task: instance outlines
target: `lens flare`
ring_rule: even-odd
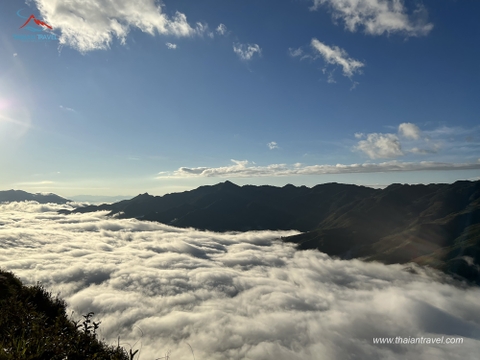
[[[15,109],[12,108],[12,104],[5,101],[0,100],[0,138],[3,142],[7,139],[12,139],[17,140],[25,135],[31,127],[31,117],[29,113],[26,109],[19,108]]]

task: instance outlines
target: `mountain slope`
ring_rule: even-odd
[[[108,210],[110,215],[122,218],[135,218],[153,221],[158,221],[180,227],[193,227],[204,230],[221,231],[232,231],[294,229],[305,231],[313,229],[325,218],[331,213],[357,199],[362,199],[378,191],[370,188],[352,185],[345,185],[333,183],[321,185],[311,188],[288,185],[281,188],[270,186],[245,186],[241,187],[227,181],[213,186],[203,186],[193,190],[181,193],[168,194],[163,196],[152,196],[146,193],[129,200],[122,201],[111,205],[89,206],[74,210],[74,212],[86,212],[102,210]]]
[[[64,204],[70,201],[59,196],[54,194],[33,194],[20,190],[8,190],[6,191],[0,191],[0,202],[30,201],[36,201],[42,204],[51,203]]]
[[[412,261],[462,276],[480,283],[480,182],[461,181],[451,184],[408,185],[394,184],[384,189],[375,189],[359,186],[333,183],[317,185],[311,188],[288,185],[281,188],[270,186],[238,186],[228,181],[212,186],[203,186],[187,192],[166,195],[161,197],[145,194],[110,205],[92,206],[76,209],[75,212],[106,210],[113,216],[161,222],[180,227],[194,227],[199,229],[217,231],[280,230],[297,229],[304,233],[283,239],[297,244],[299,249],[317,249],[330,255],[345,258],[360,258],[388,263],[404,263]]]
[[[480,182],[469,182],[464,181],[449,185],[392,185],[371,197],[357,202],[340,214],[332,214],[315,229],[306,233],[288,238],[287,241],[297,243],[300,249],[316,249],[334,256],[345,258],[363,258],[367,260],[376,260],[386,263],[405,263],[411,261],[441,269],[447,272],[457,274],[476,282],[480,280],[479,266],[480,260]]]

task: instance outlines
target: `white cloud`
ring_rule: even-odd
[[[66,111],[71,112],[77,112],[72,108],[66,107],[62,105],[59,105],[59,108]]]
[[[389,161],[380,163],[347,164],[325,165],[310,165],[296,164],[292,165],[282,164],[272,164],[264,166],[258,166],[246,160],[240,161],[232,159],[233,165],[218,167],[200,167],[194,168],[182,167],[175,171],[171,172],[162,172],[158,174],[157,179],[174,178],[205,177],[219,177],[223,178],[246,177],[262,177],[320,175],[329,174],[372,173],[384,172],[438,170],[448,171],[451,170],[461,170],[480,169],[480,163],[449,163],[428,161],[414,162]]]
[[[412,123],[403,123],[399,125],[398,130],[399,134],[409,139],[419,140],[421,133],[419,127]]]
[[[374,133],[370,134],[356,133],[354,137],[358,139],[367,138],[358,143],[355,150],[361,150],[372,159],[383,158],[391,158],[405,155],[407,153],[419,155],[437,154],[442,147],[439,141],[432,142],[429,137],[422,138],[422,132],[418,126],[412,123],[403,123],[398,126],[398,134],[384,134]],[[411,148],[402,149],[402,142]],[[437,130],[426,132],[431,134],[438,134]],[[402,140],[401,144],[400,137]]]
[[[171,17],[164,14],[161,6],[154,0],[139,0],[134,2],[127,0],[76,0],[64,1],[34,0],[43,18],[54,27],[54,31],[60,31],[59,44],[67,45],[83,53],[94,50],[104,50],[109,48],[113,39],[117,38],[121,43],[125,44],[128,33],[135,28],[151,35],[159,34],[181,37],[187,37],[203,33],[205,25],[198,23],[194,29],[187,21],[185,14],[177,12]]]
[[[289,48],[289,52],[290,56],[295,57],[302,56],[303,54],[304,53],[302,48],[295,49],[291,48]]]
[[[408,36],[420,36],[427,35],[433,28],[433,24],[427,22],[427,12],[425,8],[419,4],[410,16],[402,0],[313,0],[314,5],[311,9],[317,9],[321,6],[325,6],[331,9],[334,20],[341,19],[345,24],[345,28],[354,33],[359,27],[363,28],[366,34],[375,35],[398,33]]]
[[[206,33],[209,37],[213,37],[213,33],[209,31],[209,29],[208,24],[197,22],[196,27],[196,33],[201,36],[202,36]]]
[[[226,25],[225,25],[221,23],[216,29],[217,34],[222,35],[222,36],[227,34],[227,29]]]
[[[459,126],[455,127],[450,127],[444,125],[432,130],[426,131],[425,130],[425,134],[430,137],[435,138],[450,137],[448,138],[468,135],[478,134],[480,131],[480,126],[476,126],[472,128],[464,128]]]
[[[245,44],[235,43],[234,42],[233,47],[234,52],[238,55],[241,60],[248,61],[252,59],[256,52],[260,57],[261,53],[261,48],[256,44]]]
[[[413,148],[408,151],[414,154],[418,154],[422,155],[433,154],[437,153],[437,150],[435,149],[423,149],[416,147]]]
[[[17,57],[18,55],[19,54],[15,53],[14,52],[13,57]]]
[[[173,43],[167,42],[166,45],[168,49],[172,49],[173,50],[177,48],[177,45]]]
[[[69,215],[62,215],[55,212],[65,206],[15,203],[0,206],[0,263],[3,269],[12,270],[30,285],[40,281],[55,295],[58,291],[78,317],[90,311],[95,312],[95,320],[102,321],[99,336],[116,345],[118,336],[125,346],[136,344],[134,349],[141,349],[141,359],[154,359],[171,349],[171,359],[185,360],[192,359],[191,346],[197,359],[232,360],[248,359],[311,360],[322,358],[336,360],[350,359],[353,353],[358,360],[385,359],[469,359],[480,348],[480,289],[462,287],[439,273],[413,265],[402,266],[337,260],[317,251],[296,251],[291,244],[284,244],[276,239],[296,232],[279,232],[217,233],[175,228],[152,222],[141,222],[135,219],[117,220],[105,216],[106,212]],[[464,337],[463,345],[373,345],[372,337]]]
[[[27,186],[30,187],[35,186],[52,185],[57,183],[55,181],[47,180],[43,180],[41,181],[37,181],[23,182],[19,182],[15,184],[16,186],[21,187]]]
[[[351,91],[355,89],[357,86],[358,84],[359,86],[359,82],[353,81],[352,80],[352,85],[349,90]]]
[[[361,133],[356,133],[354,134],[355,138],[360,139],[365,137],[365,134]]]
[[[385,158],[392,158],[404,155],[401,146],[400,142],[397,136],[393,134],[386,134],[372,133],[368,134],[366,139],[358,142],[357,149],[362,151],[366,154],[372,159]]]
[[[268,146],[270,150],[277,149],[279,148],[277,143],[275,142],[271,142],[266,145]]]
[[[329,71],[325,68],[321,71],[325,74],[327,74],[327,83],[331,84],[336,83],[336,81],[333,75],[335,70]]]
[[[364,67],[364,63],[349,57],[346,51],[336,46],[331,47],[313,38],[311,42],[312,48],[323,58],[326,63],[334,65],[338,65],[342,67],[344,76],[350,77],[359,72],[362,67]]]
[[[335,68],[329,70],[328,65],[339,66],[342,68],[343,75],[351,79],[354,74],[361,73],[361,69],[366,65],[360,61],[350,58],[346,51],[337,46],[333,46],[331,47],[314,38],[311,40],[310,47],[313,52],[305,52],[302,47],[296,49],[294,48],[290,48],[288,49],[290,57],[298,57],[302,60],[307,58],[314,60],[322,58],[327,65],[321,70],[327,77],[327,83],[336,83],[334,76]],[[352,85],[350,90],[353,90],[359,83],[352,80]]]

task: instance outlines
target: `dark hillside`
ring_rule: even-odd
[[[318,185],[312,188],[287,185],[281,188],[270,186],[238,186],[229,181],[211,186],[203,186],[187,192],[157,196],[145,194],[115,204],[79,208],[74,212],[85,212],[108,209],[110,215],[122,218],[134,218],[160,222],[180,227],[192,227],[204,230],[223,231],[274,230],[296,229],[305,233],[284,239],[297,244],[299,249],[317,249],[330,255],[345,258],[361,258],[389,263],[403,263],[412,261],[431,266],[463,276],[473,281],[479,281],[480,247],[479,229],[480,225],[480,182],[461,181],[451,184],[407,185],[393,184],[382,190],[353,185],[332,183]]]
[[[0,270],[0,360],[61,360],[66,359],[77,360],[94,359],[117,360],[126,360],[131,359],[123,347],[112,347],[97,339],[97,332],[98,324],[92,321],[93,313],[85,315],[82,322],[75,322],[66,317],[66,305],[62,300],[55,298],[40,285],[30,286],[25,286],[12,273]]]
[[[64,204],[70,201],[59,196],[54,194],[33,194],[20,190],[9,190],[5,191],[0,191],[0,203],[5,202],[30,201],[36,201],[42,204],[51,203]]]

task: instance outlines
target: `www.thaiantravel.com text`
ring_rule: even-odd
[[[463,344],[463,338],[459,337],[444,337],[446,336],[438,337],[404,337],[396,336],[398,337],[380,338],[373,338],[373,344],[395,344],[399,345],[406,344]]]

